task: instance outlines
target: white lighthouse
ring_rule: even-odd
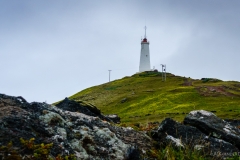
[[[146,25],[145,27],[145,33],[144,38],[141,42],[141,48],[140,59],[139,72],[148,71],[152,70],[151,69],[150,60],[149,45],[149,42],[147,41],[146,34]]]

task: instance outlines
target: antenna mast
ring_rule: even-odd
[[[144,38],[146,38],[146,31],[147,27],[145,25],[144,29],[145,27],[145,34]]]

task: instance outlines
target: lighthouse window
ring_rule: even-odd
[[[146,56],[147,58],[147,55]]]

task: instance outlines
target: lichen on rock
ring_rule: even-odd
[[[127,159],[131,157],[133,150],[131,149],[134,145],[145,150],[151,147],[151,140],[143,133],[125,128],[112,125],[110,120],[100,113],[93,105],[91,109],[85,107],[84,105],[89,105],[81,102],[75,102],[68,100],[65,101],[60,108],[46,103],[41,103],[35,102],[29,103],[22,98],[9,96],[0,94],[0,107],[3,112],[8,114],[2,115],[0,114],[0,126],[1,130],[0,135],[0,145],[6,145],[12,140],[14,147],[20,146],[19,137],[26,139],[34,138],[36,143],[40,144],[43,143],[52,143],[53,145],[50,151],[51,156],[63,155],[62,157],[73,154],[79,159],[101,159],[112,160],[119,159],[117,160]],[[138,140],[133,139],[133,137],[138,135]],[[66,106],[70,103],[73,109]],[[79,108],[84,112],[79,113]],[[14,110],[19,111],[17,114]],[[95,110],[94,113],[90,111]],[[142,143],[144,142],[150,142],[148,143]]]

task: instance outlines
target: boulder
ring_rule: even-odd
[[[123,98],[121,101],[121,103],[123,103],[127,101],[127,98]]]
[[[210,112],[202,110],[195,110],[197,111],[192,111],[186,116],[184,120],[184,124],[193,126],[199,129],[199,130],[207,135],[209,135],[212,137],[220,139],[230,143],[237,147],[239,150],[240,148],[240,129],[235,126],[231,125],[231,123],[221,119],[214,114]]]
[[[2,153],[1,149],[8,145],[8,143],[12,141],[12,148],[14,149],[23,157],[29,156],[30,151],[21,146],[20,138],[27,140],[34,139],[34,143],[40,145],[53,143],[53,145],[50,149],[50,155],[54,156],[61,155],[64,157],[70,154],[76,155],[77,160],[84,159],[100,159],[107,160],[140,159],[146,151],[150,149],[152,145],[152,139],[147,136],[144,132],[139,132],[129,128],[113,126],[108,122],[101,119],[101,115],[94,113],[79,105],[79,103],[67,100],[58,107],[44,103],[36,103],[38,102],[29,103],[22,98],[9,96],[0,93],[0,154]],[[10,159],[7,154],[2,154],[0,159]]]
[[[224,119],[224,121],[225,121],[231,125],[235,127],[240,129],[240,120],[232,119]]]
[[[166,118],[160,125],[156,130],[152,131],[152,136],[155,140],[159,142],[160,146],[165,147],[171,143],[174,147],[179,148],[185,148],[186,146],[194,149],[201,150],[206,154],[213,156],[219,152],[223,155],[230,155],[230,153],[238,152],[239,151],[237,147],[236,147],[232,144],[226,141],[212,137],[210,137],[204,133],[202,132],[197,128],[193,126],[185,125],[177,122],[169,118]]]
[[[71,100],[66,97],[64,100],[57,104],[55,105],[59,108],[70,111],[75,112],[79,112],[89,115],[97,115],[101,114],[100,110],[96,107],[92,105],[87,104],[81,101],[79,101]]]
[[[91,116],[98,117],[103,120],[110,121],[111,123],[111,120],[107,117],[106,117],[103,115],[102,115],[100,110],[95,106],[91,104],[78,100],[77,101],[68,99],[69,98],[65,98],[65,99],[56,105],[59,108],[73,112],[77,112],[85,114]]]
[[[119,125],[120,121],[120,117],[116,114],[113,114],[109,115],[104,115],[115,123],[118,123]]]

